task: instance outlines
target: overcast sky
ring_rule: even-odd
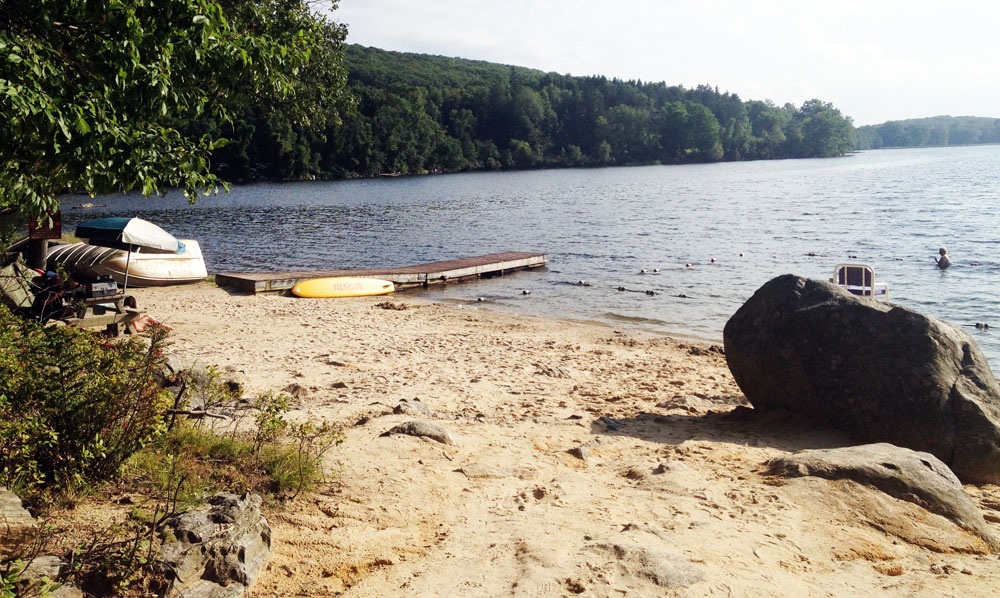
[[[342,0],[332,18],[349,26],[348,42],[385,49],[484,60],[579,76],[594,74],[692,87],[704,83],[738,94],[741,98],[798,104],[813,98],[829,101],[860,125],[946,114],[1000,117],[1000,2],[993,0],[658,0]]]

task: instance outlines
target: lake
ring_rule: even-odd
[[[508,172],[234,186],[229,194],[201,199],[192,207],[177,193],[147,199],[135,194],[63,198],[63,225],[70,233],[80,221],[111,215],[134,215],[153,221],[179,237],[200,240],[210,273],[275,270],[312,270],[398,266],[512,250],[548,253],[548,269],[417,292],[434,299],[480,305],[526,313],[608,323],[719,342],[725,322],[754,291],[771,278],[787,272],[827,280],[838,263],[862,262],[874,266],[877,280],[888,282],[891,301],[963,326],[986,353],[995,372],[1000,364],[1000,267],[997,225],[1000,221],[1000,145],[870,151],[835,159],[767,161],[694,165]],[[947,246],[954,266],[942,272],[933,263],[939,246]],[[88,200],[108,207],[74,211],[71,207]],[[985,322],[995,329],[976,330],[975,322]]]

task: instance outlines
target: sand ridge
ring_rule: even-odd
[[[387,297],[307,300],[275,295],[241,296],[207,284],[135,291],[141,308],[173,328],[172,351],[244,373],[249,393],[296,388],[294,417],[335,420],[346,426],[347,441],[330,453],[328,466],[339,471],[339,481],[316,495],[269,513],[275,544],[271,563],[254,587],[254,596],[860,596],[992,596],[1000,580],[1000,562],[979,541],[944,519],[854,483],[805,478],[779,481],[762,474],[766,460],[796,450],[847,445],[848,439],[788,420],[742,416],[745,402],[718,348],[615,328],[507,314],[472,306],[443,305],[399,294]],[[393,426],[412,420],[431,421],[450,432],[455,445],[404,435],[381,436]],[[993,522],[1000,521],[1000,488],[968,488]],[[385,301],[407,309],[382,309]]]

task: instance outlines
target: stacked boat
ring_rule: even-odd
[[[204,280],[208,275],[200,247],[196,240],[180,239],[181,246],[178,251],[167,253],[163,252],[145,251],[140,247],[129,251],[84,243],[59,244],[50,247],[48,253],[48,269],[55,271],[60,264],[72,273],[90,278],[111,277],[120,284],[125,284],[126,269],[128,273],[128,286],[143,287],[192,283]]]

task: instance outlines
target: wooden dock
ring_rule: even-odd
[[[493,254],[403,267],[382,269],[276,272],[216,274],[215,281],[219,286],[251,294],[266,292],[282,292],[290,289],[296,284],[304,280],[327,277],[352,276],[390,280],[398,288],[421,287],[453,281],[500,276],[513,271],[544,266],[548,260],[546,254],[522,252],[504,252]]]

